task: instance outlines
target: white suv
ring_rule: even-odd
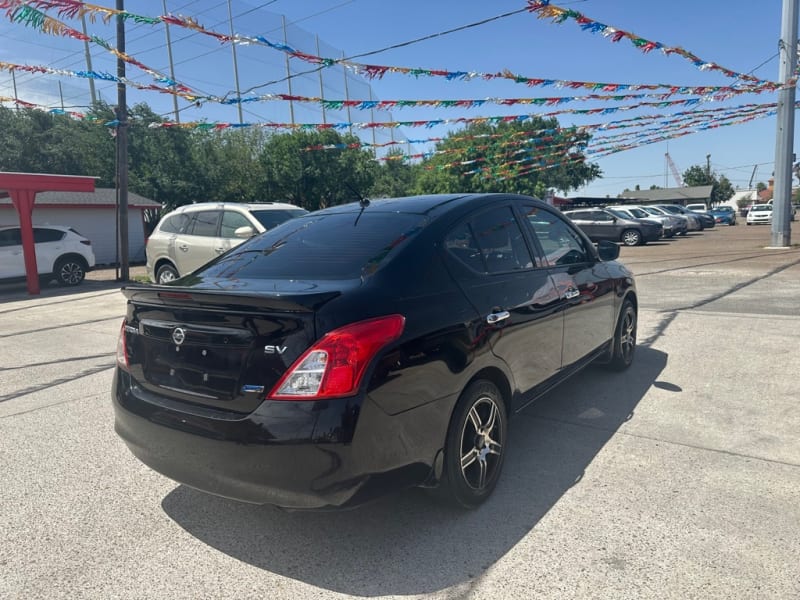
[[[69,286],[77,285],[82,282],[87,272],[95,266],[95,256],[92,250],[90,241],[72,228],[48,225],[49,226],[34,226],[33,230],[38,273],[42,279],[54,278],[60,285]],[[26,277],[20,226],[0,226],[0,280],[20,280]]]
[[[146,250],[148,276],[157,283],[164,284],[189,273],[256,234],[261,233],[290,219],[306,214],[306,210],[291,204],[271,202],[251,204],[231,203],[200,203],[181,206],[163,217],[147,241]]]

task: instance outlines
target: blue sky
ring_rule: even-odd
[[[557,25],[524,12],[461,31],[356,60],[371,64],[481,72],[510,71],[524,76],[548,79],[636,84],[729,85],[734,81],[718,72],[701,70],[679,56],[665,56],[657,51],[645,55],[624,39],[617,43],[580,29],[573,20]],[[372,51],[524,8],[524,0],[422,2],[418,0],[393,3],[370,0],[233,0],[234,32],[283,42],[285,21],[288,44],[307,53],[333,58]],[[779,75],[778,48],[782,1],[638,0],[552,2],[557,6],[574,9],[597,21],[668,46],[677,46],[731,70],[775,81]],[[675,185],[663,156],[668,151],[681,173],[693,165],[705,165],[709,154],[712,169],[730,179],[736,187],[745,188],[756,168],[754,183],[768,180],[774,168],[776,118],[770,117],[635,148],[597,159],[605,177],[567,195],[616,195],[625,188]],[[319,97],[322,83],[326,99],[442,99],[519,98],[583,95],[587,93],[551,88],[533,88],[507,81],[459,81],[389,74],[380,80],[368,81],[345,73],[341,66],[324,71],[292,78],[292,94]],[[207,37],[176,27],[170,28],[176,79],[210,95],[223,95],[235,89],[231,49]],[[78,71],[86,68],[82,42],[51,35],[1,19],[0,61]],[[260,94],[289,92],[287,81],[263,85],[286,77],[286,55],[262,46],[237,46],[240,89]],[[84,106],[88,104],[88,83],[80,78],[16,74],[18,98],[47,105]],[[139,61],[161,72],[169,73],[164,26],[129,25],[127,51]],[[485,105],[477,109],[401,108],[390,115],[396,121],[543,113],[554,108]],[[166,0],[167,11],[194,18],[208,29],[230,33],[226,3],[218,0]],[[181,99],[180,120],[238,122],[237,108],[206,103],[197,108]],[[643,108],[608,116],[559,115],[561,125],[581,125],[689,110],[681,106],[669,108]],[[291,118],[288,102],[247,103],[243,117],[246,122],[288,122]],[[424,139],[458,130],[458,126],[377,131],[373,140]],[[143,101],[171,120],[173,104],[170,96],[129,89],[129,104]],[[390,121],[387,112],[351,110],[325,114],[328,122]],[[700,104],[699,109],[730,107],[741,104],[776,102],[776,92]],[[162,0],[126,1],[127,11],[152,16],[163,14]],[[296,122],[319,123],[324,119],[319,106],[294,104]],[[94,70],[116,73],[114,58],[96,45],[91,50]],[[610,103],[569,102],[559,109],[626,106],[638,101]],[[88,23],[88,31],[114,43],[114,27]],[[116,102],[115,85],[97,82],[100,97],[112,104]],[[12,96],[10,73],[0,70],[0,95]],[[129,66],[127,76],[145,84],[151,77]],[[310,70],[310,64],[293,59],[290,67],[293,73]],[[430,147],[416,143],[405,150],[418,153]],[[112,0],[95,0],[95,4],[114,7]],[[80,30],[80,22],[64,21]],[[372,142],[372,132],[361,137]]]

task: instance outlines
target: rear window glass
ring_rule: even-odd
[[[424,227],[427,218],[416,214],[365,212],[360,217],[358,213],[319,215],[293,219],[240,245],[222,258],[199,270],[197,274],[207,277],[253,279],[346,279],[367,276],[375,272]]]
[[[65,234],[63,231],[59,230],[44,228],[33,228],[35,243],[43,243],[60,241],[64,238]]]
[[[286,209],[264,210],[250,210],[251,214],[268,230],[290,219],[307,214],[307,210],[299,209]]]

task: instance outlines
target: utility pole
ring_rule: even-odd
[[[170,72],[170,76],[173,81],[175,80],[175,75],[170,32],[168,23],[164,23],[165,30],[167,50]],[[174,117],[176,123],[180,123],[180,118],[177,95],[173,94],[172,99],[173,103]],[[167,15],[167,11],[166,0],[162,0],[163,15]]]
[[[775,166],[775,185],[773,198],[772,231],[771,247],[782,248],[791,246],[790,204],[791,200],[792,168],[794,125],[795,85],[791,84],[797,63],[798,13],[798,4],[800,0],[783,0],[781,38],[779,42],[780,64],[780,82],[782,86],[778,97]]]
[[[117,64],[117,76],[120,80],[117,86],[118,97],[117,118],[117,187],[119,214],[119,236],[121,265],[120,266],[120,281],[129,281],[128,185],[128,166],[127,139],[128,117],[127,113],[126,86],[123,82],[126,75],[125,61],[118,57]],[[122,15],[124,11],[124,0],[116,0],[117,18],[117,49],[121,54],[125,54],[125,21]]]
[[[237,100],[237,107],[239,120],[239,124],[243,124],[243,110],[241,100],[238,65],[237,59],[236,44],[231,42],[231,44],[234,72],[235,85]],[[230,32],[231,37],[233,38],[235,34],[234,30],[231,0],[228,0],[227,5],[228,9]]]
[[[84,51],[87,71],[92,72],[93,70],[91,54],[88,41],[84,41]],[[97,100],[94,79],[90,76],[88,80],[89,85],[91,102],[93,107],[95,105]],[[81,14],[82,33],[88,37],[87,31],[85,14]]]

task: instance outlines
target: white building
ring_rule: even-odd
[[[37,194],[32,217],[34,225],[60,225],[70,227],[91,240],[97,264],[113,264],[117,262],[116,209],[116,189],[96,188],[95,193],[63,192],[41,192]],[[160,204],[133,193],[128,192],[129,258],[131,263],[145,262],[145,211],[157,211],[161,208]],[[0,198],[0,225],[19,225],[17,214],[9,198]]]

